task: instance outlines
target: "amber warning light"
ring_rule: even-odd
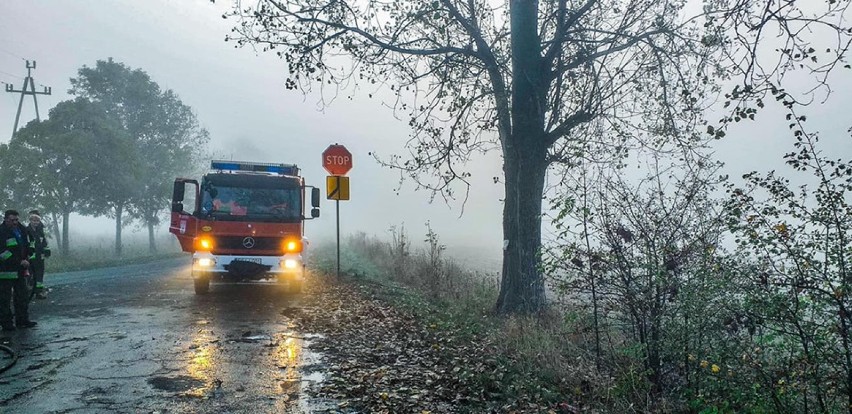
[[[196,250],[203,251],[210,251],[212,250],[214,245],[213,240],[212,238],[207,237],[204,237],[196,239]]]
[[[302,251],[303,247],[301,240],[293,239],[285,239],[282,246],[285,253],[298,253]]]

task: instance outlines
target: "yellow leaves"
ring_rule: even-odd
[[[709,370],[714,374],[717,374],[721,372],[721,367],[715,363],[711,364],[709,361],[705,360],[701,360],[699,364],[699,366],[703,369],[707,369],[709,366]],[[694,360],[695,358],[691,353],[688,357],[690,361]],[[729,371],[729,376],[733,373]]]
[[[384,401],[387,401],[389,397],[389,394],[386,392],[383,392],[379,393],[379,398]]]
[[[785,238],[789,237],[789,231],[787,226],[785,223],[781,223],[774,226],[773,225],[773,230],[780,236]]]

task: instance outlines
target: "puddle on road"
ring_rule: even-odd
[[[200,389],[206,386],[205,382],[197,378],[184,375],[172,377],[157,376],[157,377],[149,378],[147,382],[154,388],[163,391],[178,393],[183,392],[188,392]]]
[[[245,332],[243,336],[234,341],[239,342],[253,343],[260,342],[272,341],[272,337],[268,335],[262,334],[253,334],[250,332]]]
[[[302,376],[302,381],[317,384],[325,380],[325,374],[320,371],[314,371]]]
[[[278,366],[281,371],[280,393],[285,394],[292,394],[297,393],[302,394],[302,390],[320,383],[326,378],[318,368],[322,359],[322,355],[309,349],[311,341],[292,335],[284,334],[279,339],[279,344],[275,354]],[[316,338],[322,337],[314,334],[306,334],[302,338]]]
[[[299,412],[324,412],[338,408],[336,402],[322,398],[311,397],[311,389],[317,389],[326,378],[324,370],[322,354],[310,349],[312,340],[324,338],[324,335],[307,333],[300,336],[294,333],[278,335],[279,346],[276,352],[278,365],[282,377],[279,382],[279,392],[282,401],[288,401],[296,404],[288,406],[290,410],[295,409]]]
[[[326,401],[311,398],[308,391],[325,380],[322,354],[310,350],[311,342],[323,336],[314,334],[305,334],[287,329],[275,332],[257,330],[232,332],[228,334],[217,334],[211,329],[198,329],[192,335],[190,343],[181,346],[184,357],[175,359],[184,362],[178,371],[182,375],[152,378],[147,381],[155,389],[174,393],[180,397],[196,397],[206,399],[221,398],[231,403],[247,398],[267,398],[274,401],[273,405],[283,412],[313,412],[326,405]]]

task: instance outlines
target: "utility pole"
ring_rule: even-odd
[[[32,70],[36,68],[36,61],[32,61],[26,60],[27,76],[24,80],[23,86],[21,90],[15,90],[11,84],[6,84],[5,92],[14,93],[19,93],[21,94],[13,129],[12,138],[17,131],[24,99],[26,95],[32,95],[36,114],[36,120],[40,122],[40,118],[37,101],[37,95],[51,95],[52,88],[44,86],[43,91],[35,91],[35,83],[31,73]]]

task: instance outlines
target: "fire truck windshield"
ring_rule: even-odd
[[[203,216],[225,221],[297,222],[301,220],[301,189],[297,187],[282,186],[282,182],[277,180],[264,180],[252,182],[235,182],[229,179],[221,180],[205,179],[202,184],[202,196],[200,213]]]

